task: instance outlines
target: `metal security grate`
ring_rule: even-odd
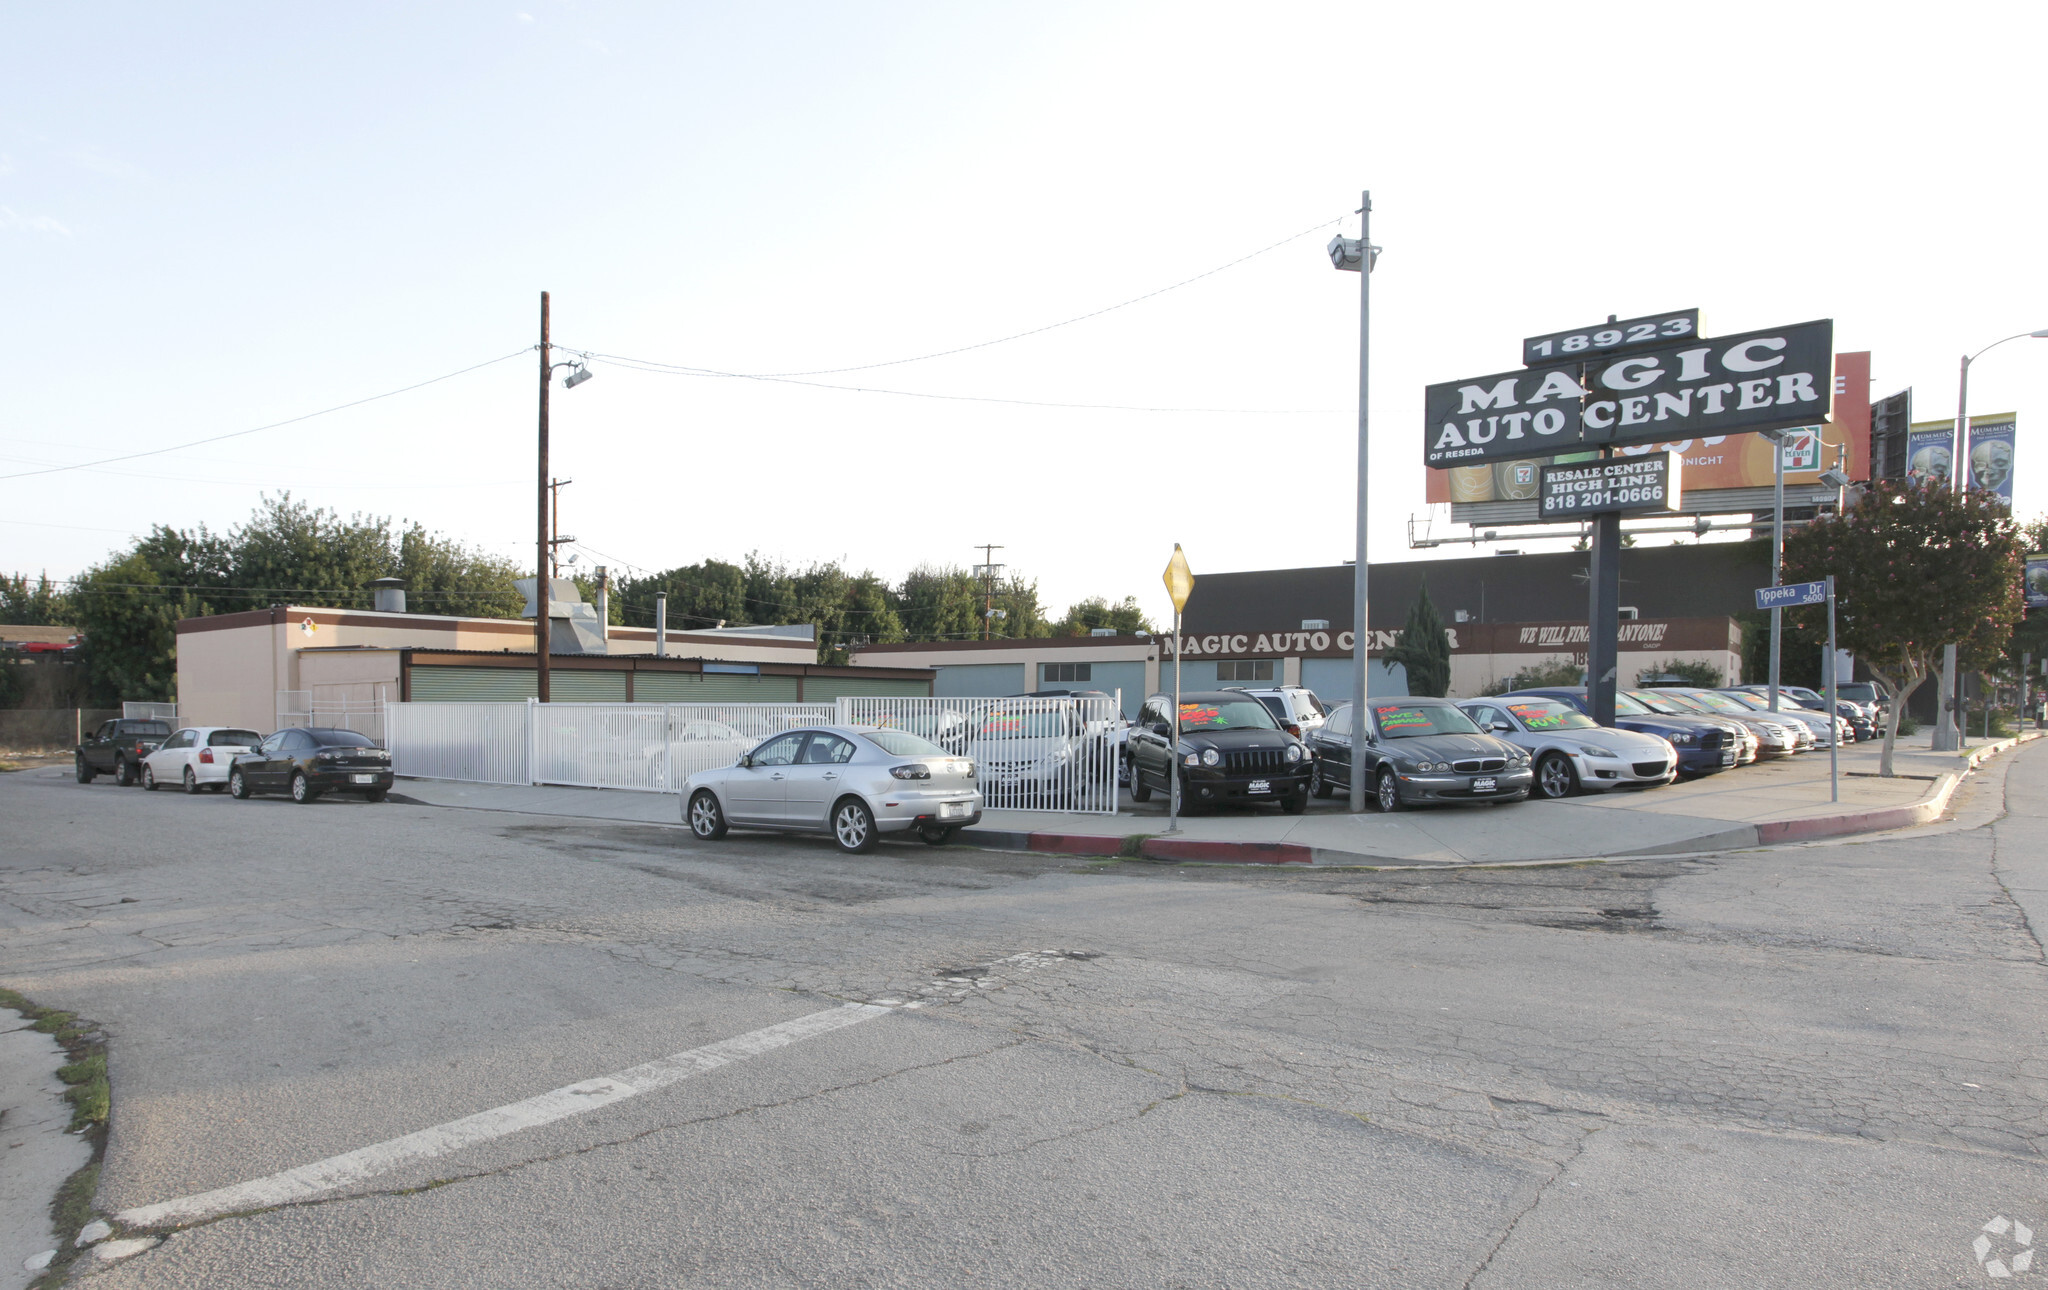
[[[1283,769],[1286,765],[1283,751],[1278,749],[1227,751],[1223,753],[1222,767],[1233,773],[1253,773],[1261,771],[1275,771]]]

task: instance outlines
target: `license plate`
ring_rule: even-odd
[[[358,773],[351,776],[352,782],[358,784],[374,784],[378,777],[374,774]]]
[[[1731,749],[1723,752],[1721,759],[1721,765],[1728,766],[1735,764],[1736,755]]]
[[[945,803],[940,806],[940,818],[948,818],[967,815],[969,811],[969,805],[964,803]]]
[[[1271,792],[1270,782],[1266,780],[1256,780],[1249,783],[1246,792],[1255,794],[1262,793],[1267,793]]]
[[[1482,777],[1473,779],[1472,786],[1472,792],[1491,792],[1496,790],[1497,780],[1492,777]]]

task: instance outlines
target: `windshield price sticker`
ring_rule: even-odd
[[[1437,469],[1580,451],[1597,446],[1652,445],[1744,432],[1811,426],[1827,412],[1833,376],[1832,322],[1824,320],[1715,339],[1692,336],[1665,342],[1658,348],[1592,353],[1581,359],[1431,385],[1425,391],[1425,465]]]
[[[1433,724],[1428,714],[1411,707],[1376,707],[1375,713],[1383,730],[1390,730],[1405,727],[1428,727]]]
[[[1559,359],[1663,344],[1695,336],[1698,332],[1699,310],[1689,309],[1524,339],[1524,362],[1528,366],[1552,364]]]
[[[1678,453],[1668,451],[1600,461],[1543,466],[1539,485],[1540,513],[1545,519],[1614,511],[1668,511],[1677,509],[1681,462]]]

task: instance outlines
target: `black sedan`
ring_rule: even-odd
[[[1179,697],[1179,768],[1183,805],[1279,802],[1288,813],[1299,814],[1306,810],[1312,756],[1300,740],[1280,728],[1263,704],[1241,692],[1194,692]],[[1148,699],[1126,743],[1132,800],[1145,803],[1154,791],[1169,792],[1175,753],[1172,722],[1173,696],[1161,694]]]
[[[1739,756],[1738,736],[1732,724],[1707,716],[1682,716],[1657,713],[1623,693],[1617,691],[1615,728],[1660,736],[1673,744],[1678,754],[1678,774],[1682,777],[1695,777],[1724,770],[1737,764]],[[1513,691],[1513,695],[1543,697],[1559,700],[1583,713],[1590,713],[1590,701],[1584,687],[1555,687]]]
[[[1369,699],[1360,755],[1380,810],[1390,812],[1414,804],[1461,801],[1521,801],[1529,796],[1534,779],[1527,751],[1478,729],[1468,716],[1446,698],[1412,697]],[[1316,756],[1314,792],[1323,797],[1349,782],[1355,705],[1345,704],[1333,711],[1325,725],[1310,734]]]
[[[264,739],[254,752],[237,756],[229,775],[229,792],[240,800],[265,792],[288,792],[294,801],[307,804],[328,791],[357,793],[371,803],[382,801],[394,782],[389,752],[364,735],[348,729],[309,728],[284,729]]]

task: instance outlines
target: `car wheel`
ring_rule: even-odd
[[[694,835],[703,840],[716,840],[725,837],[729,828],[715,794],[707,789],[700,789],[691,798],[688,814],[688,822]]]
[[[1130,794],[1133,801],[1137,803],[1146,803],[1152,798],[1153,790],[1145,780],[1142,774],[1134,767],[1132,771],[1130,783]]]
[[[251,796],[251,791],[244,775],[238,768],[231,771],[228,787],[231,796],[240,800],[248,800]]]
[[[1379,810],[1384,813],[1390,813],[1400,810],[1402,805],[1396,774],[1392,769],[1382,767],[1377,780],[1377,801]]]
[[[1327,779],[1323,762],[1319,759],[1312,766],[1309,786],[1309,790],[1316,798],[1328,800],[1334,792],[1334,785]]]
[[[918,832],[922,841],[931,846],[942,846],[952,841],[958,830],[957,826],[949,826],[926,824],[920,826]]]
[[[1301,815],[1305,813],[1308,803],[1308,791],[1304,789],[1288,795],[1282,801],[1283,809],[1288,815]]]
[[[1535,778],[1536,789],[1545,799],[1556,800],[1572,796],[1579,792],[1581,787],[1577,773],[1566,756],[1554,751],[1544,755],[1538,762]]]
[[[201,789],[197,781],[195,773],[189,765],[184,770],[182,778],[183,789],[189,795],[197,795]]]
[[[132,786],[136,781],[136,776],[132,764],[123,758],[117,761],[115,776],[117,784],[121,786]]]
[[[158,787],[152,765],[145,762],[142,767],[141,776],[142,785],[146,791],[154,792]]]
[[[314,789],[303,771],[295,771],[290,782],[290,794],[293,801],[302,804],[310,804],[319,796],[318,791]]]
[[[365,791],[362,795],[365,802],[373,804],[383,802],[389,789],[377,788]]]
[[[872,850],[876,843],[877,834],[873,817],[865,803],[858,798],[846,797],[833,807],[832,828],[835,841],[842,851],[850,853],[862,853]]]
[[[75,760],[75,773],[77,782],[81,784],[88,784],[92,782],[97,772],[91,768],[82,755],[76,755]]]

